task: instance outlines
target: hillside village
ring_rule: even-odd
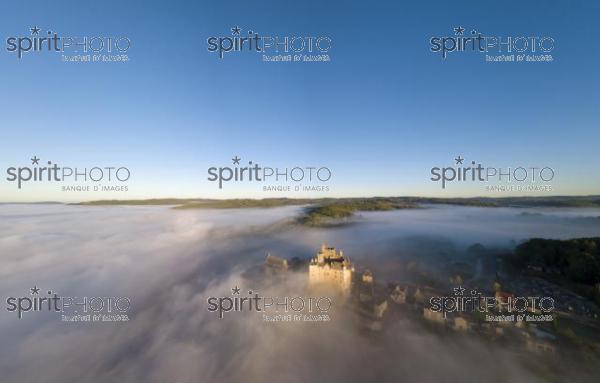
[[[344,306],[355,312],[360,319],[361,327],[375,333],[382,333],[393,321],[410,318],[428,330],[450,336],[473,335],[491,342],[502,344],[510,348],[553,357],[560,353],[562,347],[566,353],[570,349],[585,349],[586,347],[570,328],[564,329],[565,323],[574,326],[598,326],[598,313],[596,307],[575,294],[561,289],[554,288],[549,284],[537,279],[528,280],[522,279],[501,283],[498,278],[486,289],[480,289],[479,294],[495,298],[496,305],[485,313],[478,310],[446,313],[432,309],[431,298],[449,296],[453,293],[424,284],[413,283],[386,283],[379,281],[371,270],[361,270],[340,250],[323,244],[315,255],[306,262],[295,259],[291,261],[268,254],[264,264],[265,273],[284,277],[287,272],[308,272],[308,288],[319,288],[341,297]],[[510,317],[504,308],[511,300],[516,299],[515,294],[538,294],[533,296],[551,296],[556,305],[549,320],[539,308],[527,309],[528,318],[547,318],[543,321],[516,320],[516,316]],[[447,286],[467,290],[474,289],[459,276],[449,276]]]

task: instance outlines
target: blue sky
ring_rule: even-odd
[[[475,184],[456,186],[443,190],[429,179],[431,166],[450,166],[457,155],[491,166],[544,165],[557,170],[552,194],[598,194],[600,97],[597,64],[600,58],[594,37],[600,35],[600,4],[584,1],[505,1],[465,1],[458,5],[443,1],[413,2],[297,2],[263,1],[248,2],[150,1],[57,2],[34,1],[6,3],[0,18],[2,41],[0,68],[2,75],[0,139],[0,201],[67,200],[106,198],[189,197],[274,197],[280,194],[262,192],[259,185],[249,183],[230,185],[221,191],[207,179],[207,167],[230,165],[233,155],[269,166],[322,165],[333,169],[330,193],[302,193],[302,197],[393,195],[460,196],[493,195]],[[5,168],[25,165],[33,155],[61,164],[81,167],[99,164],[123,164],[133,171],[128,193],[62,193],[56,184],[41,183],[19,190],[5,180]],[[428,50],[430,36],[451,36],[456,25],[476,29],[490,36],[552,36],[556,43],[552,63],[485,63],[479,54],[456,54],[445,60]],[[331,63],[265,63],[254,53],[228,54],[222,61],[206,50],[208,36],[230,36],[233,25],[265,35],[324,35],[332,38]],[[64,63],[53,53],[27,55],[20,60],[6,50],[6,37],[27,35],[33,25],[68,36],[128,36],[132,43],[128,63]]]

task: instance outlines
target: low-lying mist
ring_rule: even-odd
[[[538,376],[525,367],[521,356],[470,337],[443,337],[424,330],[409,320],[398,320],[378,336],[358,331],[350,314],[337,310],[331,323],[266,323],[252,313],[237,313],[220,320],[207,310],[206,297],[230,295],[232,286],[251,288],[243,275],[246,270],[262,263],[267,252],[289,259],[312,257],[323,242],[341,249],[359,266],[371,268],[383,281],[399,278],[393,265],[417,258],[433,267],[438,258],[459,258],[476,242],[488,247],[509,249],[522,240],[532,237],[561,238],[596,236],[600,233],[600,209],[525,209],[434,206],[418,209],[360,214],[351,224],[332,228],[304,227],[291,222],[302,210],[298,207],[265,209],[173,210],[166,207],[93,207],[50,205],[0,205],[0,290],[3,296],[0,320],[0,374],[3,382],[296,382],[318,381],[335,382],[426,382],[449,381],[537,382]],[[6,296],[26,296],[33,286],[57,291],[64,295],[82,296],[121,295],[132,299],[131,321],[124,323],[66,323],[51,312],[26,313],[22,319],[6,311]],[[287,285],[301,290],[305,284],[304,273],[293,274]]]

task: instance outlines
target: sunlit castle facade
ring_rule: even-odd
[[[309,284],[312,286],[320,286],[324,285],[333,287],[344,295],[349,295],[351,290],[354,267],[347,257],[346,259],[340,249],[339,253],[334,247],[328,247],[323,244],[320,250],[315,257],[311,259],[309,266]]]

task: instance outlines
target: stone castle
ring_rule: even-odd
[[[334,288],[341,293],[346,296],[350,294],[352,287],[352,279],[354,271],[354,267],[348,258],[345,258],[341,249],[338,253],[334,247],[327,247],[324,243],[316,256],[312,258],[309,264],[309,285],[314,286],[324,285]]]

